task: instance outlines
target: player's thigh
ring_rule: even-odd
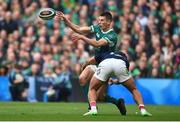
[[[131,78],[132,77],[129,72],[126,66],[126,64],[123,60],[117,59],[113,59],[113,65],[112,63],[113,71],[115,75],[118,79],[120,83],[124,82]]]
[[[135,88],[136,90],[136,84],[134,82],[133,78],[131,78],[129,79],[121,84],[123,84],[123,86],[124,86],[130,91],[132,92]]]
[[[104,82],[108,82],[107,81],[112,73],[113,73],[112,66],[111,68],[112,63],[111,60],[105,59],[107,60],[102,61],[99,65],[94,75],[96,78]]]
[[[107,88],[107,84],[103,84],[97,91],[97,97],[99,101],[103,101],[104,99],[104,95],[106,92]]]
[[[98,79],[94,76],[93,76],[90,82],[89,89],[92,90],[93,89],[97,91],[104,83],[100,80]]]
[[[94,70],[89,66],[87,66],[81,73],[79,77],[79,81],[81,85],[85,85],[88,81],[90,81],[94,73]]]

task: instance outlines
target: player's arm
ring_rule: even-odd
[[[90,45],[94,46],[95,47],[99,47],[105,45],[109,44],[108,43],[108,41],[107,40],[103,38],[98,41],[94,40],[96,39],[91,39],[86,37],[82,35],[77,34],[73,34],[72,36],[72,40],[77,41],[78,40],[82,40]]]
[[[89,65],[97,64],[96,63],[95,57],[92,57],[84,63],[81,68],[81,72]]]
[[[85,35],[86,34],[90,33],[91,32],[91,28],[87,26],[82,27],[75,24],[70,21],[62,12],[58,11],[59,12],[56,12],[55,20],[63,20],[66,24],[67,26],[71,28],[71,29],[77,33]]]
[[[82,71],[84,70],[86,66],[96,64],[96,62],[95,57],[92,57],[84,63],[81,68],[81,72]]]

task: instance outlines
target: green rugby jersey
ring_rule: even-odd
[[[106,45],[99,47],[95,47],[95,55],[102,53],[108,52],[115,51],[116,47],[117,39],[118,41],[117,35],[113,29],[107,30],[109,31],[104,32],[100,29],[99,25],[94,25],[90,26],[91,28],[91,32],[94,33],[95,33],[96,39],[96,41],[100,40],[102,38],[108,41],[108,45]]]

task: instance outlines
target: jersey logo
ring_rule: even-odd
[[[100,36],[99,33],[96,33],[96,35],[99,39]]]
[[[113,35],[108,35],[108,38],[111,39],[113,38]]]

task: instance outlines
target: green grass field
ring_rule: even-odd
[[[135,114],[137,110],[138,110],[136,105],[127,105],[127,112],[128,110],[127,116],[121,116],[119,112],[114,105],[110,104],[100,103],[98,103],[98,108],[99,112],[97,116],[82,116],[86,111],[87,113],[87,103],[27,103],[21,102],[23,103],[17,102],[0,102],[0,121],[6,121],[6,120],[10,121],[14,120],[21,121],[34,121],[32,120],[41,121],[130,121],[134,120],[139,121],[149,121],[153,120],[160,121],[171,121],[169,120],[179,121],[180,119],[180,106],[165,106],[149,105],[145,107],[154,115],[151,117],[142,117],[139,113]]]

